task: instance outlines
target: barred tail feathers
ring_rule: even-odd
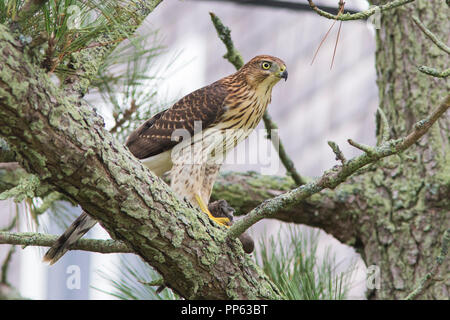
[[[49,262],[50,265],[52,265],[58,261],[69,249],[69,247],[77,241],[93,227],[97,222],[96,220],[92,218],[84,211],[71,225],[56,241],[50,249],[46,253],[43,258],[43,262]]]

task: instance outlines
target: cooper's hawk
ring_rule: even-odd
[[[282,78],[287,80],[288,75],[284,61],[275,57],[261,54],[252,59],[237,72],[185,96],[170,108],[157,114],[143,124],[128,137],[126,144],[130,151],[158,176],[170,171],[171,187],[176,194],[189,200],[193,205],[198,207],[217,223],[225,225],[229,222],[229,218],[215,218],[208,209],[208,203],[214,182],[226,153],[246,138],[257,125],[271,100],[272,87]],[[96,223],[84,212],[57,241],[44,257],[44,261],[55,262],[66,252],[69,246],[80,238]]]

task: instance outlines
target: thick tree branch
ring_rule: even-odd
[[[77,203],[106,229],[113,239],[122,241],[160,273],[168,286],[185,298],[224,299],[267,299],[280,298],[280,292],[267,278],[250,257],[244,254],[240,241],[228,241],[224,228],[218,226],[205,215],[186,202],[178,198],[169,187],[146,168],[120,143],[103,127],[103,122],[83,100],[68,96],[53,84],[47,75],[40,69],[31,64],[24,54],[22,45],[0,24],[0,134],[15,152],[22,167],[39,177],[42,184],[47,184]]]
[[[278,127],[269,114],[267,110],[263,113],[263,120],[267,134],[267,138],[271,140],[274,147],[278,153],[279,157],[287,171],[289,175],[291,175],[297,186],[305,184],[306,180],[300,176],[295,167],[293,162],[288,155],[281,140],[277,136],[276,140],[272,138],[272,133],[278,129]],[[210,12],[211,19],[219,37],[226,46],[227,52],[224,56],[238,71],[244,64],[244,62],[240,53],[235,47],[231,38],[231,32],[229,28],[224,25],[221,21],[214,13]]]
[[[26,246],[36,246],[51,247],[58,238],[60,236],[29,232],[17,233],[6,232],[0,231],[0,244],[6,244]],[[85,239],[81,239],[68,249],[70,250],[80,250],[101,253],[135,253],[127,245],[120,241],[111,240]]]
[[[412,132],[405,137],[400,139],[386,141],[376,147],[368,149],[358,144],[352,144],[367,152],[362,155],[354,158],[345,163],[325,172],[322,176],[314,181],[266,201],[251,211],[242,219],[234,223],[230,228],[228,232],[228,237],[235,238],[244,232],[251,226],[262,219],[272,217],[281,210],[297,204],[309,197],[327,188],[333,189],[344,181],[358,170],[371,163],[374,163],[383,158],[403,151],[409,147],[425,134],[428,130],[437,120],[441,116],[447,111],[450,106],[450,96],[447,96],[440,106],[427,118],[417,123],[414,127]]]

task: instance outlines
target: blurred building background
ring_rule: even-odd
[[[326,142],[330,140],[337,142],[348,159],[360,152],[346,144],[348,137],[367,144],[375,144],[375,113],[378,103],[375,70],[375,41],[372,26],[363,21],[343,22],[333,68],[330,68],[339,23],[336,24],[323,44],[313,65],[311,60],[323,37],[333,22],[308,11],[240,4],[236,1],[166,0],[150,15],[139,31],[159,30],[167,54],[158,58],[161,64],[166,64],[179,54],[165,74],[158,93],[162,99],[173,100],[235,71],[234,67],[221,57],[226,51],[211,22],[209,12],[213,12],[232,30],[231,37],[246,62],[258,54],[270,54],[285,60],[289,73],[288,82],[281,82],[274,88],[269,113],[280,128],[279,134],[299,173],[305,176],[314,177],[336,164],[335,157]],[[112,270],[118,266],[118,257],[113,255],[98,255],[81,252],[71,252],[53,267],[48,267],[40,262],[45,249],[29,248],[22,250],[18,248],[14,254],[10,280],[25,297],[44,299],[107,299],[112,297],[93,288],[107,289],[108,283],[99,276],[97,270],[104,268]],[[342,270],[355,263],[358,269],[353,280],[349,298],[363,300],[365,284],[365,266],[352,248],[341,244],[332,237],[322,232],[320,246],[322,251],[331,244]],[[261,162],[276,161],[276,153],[257,130],[252,137],[260,144],[241,146],[240,152],[254,153],[262,145],[269,145],[269,151],[255,163],[234,163],[229,160],[222,170],[261,171]],[[274,220],[261,221],[251,229],[255,239],[263,232],[274,233],[278,231],[280,223]],[[67,268],[71,265],[78,265],[82,275],[80,289],[68,289],[65,283],[73,270]],[[356,10],[366,10],[369,4],[363,0],[346,1],[346,8]],[[5,201],[0,203],[1,212],[14,212],[15,204]],[[87,235],[98,238],[107,236],[103,230],[98,228]],[[337,0],[322,0],[315,4],[337,7]],[[284,168],[279,163],[271,174],[284,174]],[[5,256],[8,249],[0,245],[0,262]],[[47,231],[57,234],[63,231],[53,226]],[[6,215],[0,213],[0,227],[5,223]],[[306,0],[293,0],[290,2],[307,4]],[[20,231],[29,230],[24,223]],[[261,122],[258,129],[265,130]]]

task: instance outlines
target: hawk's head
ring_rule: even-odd
[[[260,55],[253,58],[240,69],[238,73],[242,73],[245,77],[247,83],[254,87],[273,87],[281,78],[287,80],[288,74],[285,63],[280,59],[272,56],[266,55]]]

